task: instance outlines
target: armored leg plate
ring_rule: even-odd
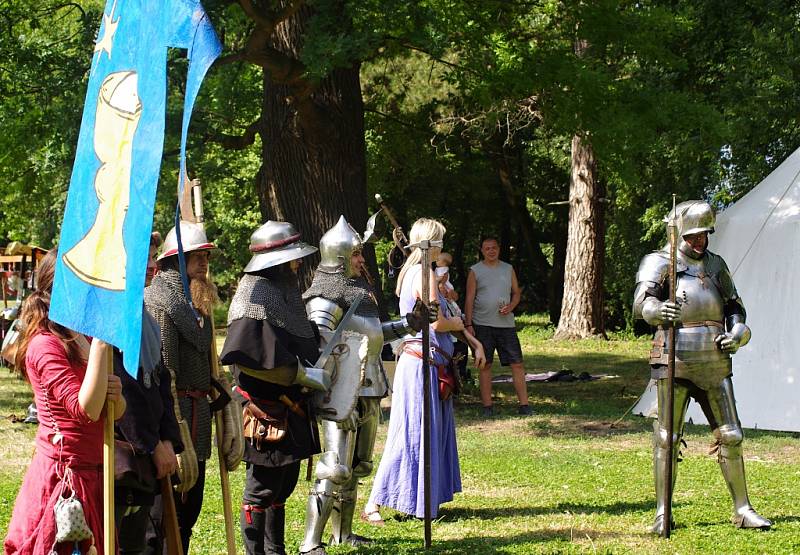
[[[316,483],[309,495],[307,503],[305,525],[305,532],[303,541],[300,546],[300,554],[316,553],[316,555],[324,554],[325,552],[322,540],[324,529],[333,508],[333,498],[331,493],[333,484],[328,480]],[[322,548],[322,552],[314,552],[318,548]]]

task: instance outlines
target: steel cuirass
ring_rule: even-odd
[[[368,339],[367,359],[364,369],[364,374],[361,381],[359,396],[364,397],[384,397],[388,390],[388,384],[384,374],[380,358],[384,340],[382,325],[379,317],[360,314],[358,310],[351,318],[345,330],[365,335]],[[306,308],[309,319],[318,325],[321,330],[334,331],[337,327],[343,315],[344,311],[339,305],[332,301],[323,297],[314,297],[306,301]],[[368,298],[363,302],[369,302]]]
[[[680,251],[677,254],[677,281],[676,298],[681,307],[681,324],[676,330],[676,377],[689,379],[703,390],[715,386],[731,374],[731,356],[720,349],[715,339],[725,331],[726,307],[734,306],[743,314],[744,308],[737,294],[727,267],[722,258],[708,251],[699,259],[695,259]],[[639,267],[634,305],[634,315],[641,318],[644,303],[665,300],[668,294],[669,252],[666,248],[646,256]],[[660,368],[667,365],[669,354],[666,327],[659,325],[653,340],[653,347],[650,353],[650,364]],[[658,368],[654,373],[653,378],[661,378]],[[657,325],[661,322],[649,322]]]

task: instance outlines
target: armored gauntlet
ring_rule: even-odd
[[[679,304],[667,301],[660,301],[653,297],[649,297],[644,302],[642,306],[642,316],[645,321],[652,325],[657,326],[669,323],[681,323],[681,307]]]
[[[749,342],[751,336],[751,332],[748,326],[742,322],[736,322],[727,333],[721,334],[715,339],[721,350],[733,354],[737,352],[739,348],[745,345]]]

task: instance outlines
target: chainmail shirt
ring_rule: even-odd
[[[163,270],[156,275],[150,286],[145,289],[144,299],[147,309],[158,323],[161,329],[162,349],[161,353],[164,363],[171,375],[177,391],[208,391],[211,386],[210,348],[212,339],[212,326],[209,317],[204,317],[203,327],[198,325],[183,291],[180,274],[177,270]],[[181,416],[186,421],[190,429],[194,428],[194,447],[199,461],[207,460],[211,453],[211,414],[208,399],[178,398]]]

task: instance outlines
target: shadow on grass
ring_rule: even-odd
[[[501,553],[509,553],[508,548],[531,544],[549,542],[557,542],[561,541],[567,544],[577,540],[613,539],[632,536],[632,533],[596,531],[591,529],[562,527],[528,532],[513,535],[497,536],[483,535],[479,536],[469,536],[461,538],[437,540],[434,535],[431,548],[424,551],[422,544],[422,538],[417,539],[393,538],[382,538],[371,544],[346,553],[382,554],[415,553],[464,554],[479,555]]]
[[[632,355],[624,355],[611,353],[606,351],[588,352],[576,352],[548,352],[531,355],[525,360],[527,372],[538,372],[556,370],[571,370],[576,376],[584,371],[594,375],[598,374],[627,375],[634,378],[641,373],[642,382],[645,386],[649,378],[649,367],[646,358],[639,358]],[[597,384],[598,380],[587,384]],[[579,385],[574,382],[566,382],[575,385]]]
[[[33,395],[29,383],[3,366],[0,370],[0,415],[6,416],[15,415],[24,418],[27,412],[27,407],[33,400]]]
[[[600,514],[619,515],[634,512],[646,512],[655,509],[655,499],[633,502],[620,501],[604,505],[598,504],[572,503],[561,503],[555,506],[539,507],[488,507],[472,509],[462,508],[442,509],[437,520],[444,522],[453,522],[472,519],[491,520],[499,518],[530,517],[552,514],[574,513],[585,514]]]
[[[517,414],[517,405],[496,404],[495,409],[499,414],[489,418],[479,416],[480,403],[460,404],[457,413],[457,428],[476,428],[501,433],[507,429],[513,429],[519,433],[528,433],[538,438],[579,439],[595,437],[605,437],[647,433],[652,431],[652,420],[639,417],[628,417],[618,420],[624,411],[618,415],[576,414],[561,414],[547,411],[532,396],[530,402],[535,412],[534,417],[524,417]]]
[[[619,418],[633,404],[644,391],[649,379],[649,368],[645,359],[607,352],[587,352],[565,351],[544,353],[526,357],[525,368],[528,373],[537,373],[548,371],[570,370],[575,377],[584,372],[594,375],[616,376],[592,381],[554,382],[527,382],[527,388],[532,405],[538,414],[579,414],[594,417]],[[517,399],[512,383],[494,383],[492,387],[494,404],[503,412],[516,412]],[[473,407],[476,415],[480,405],[479,393],[476,385],[466,385],[458,402],[459,406]],[[494,375],[511,373],[509,369],[496,363],[493,370]],[[478,372],[473,368],[471,372],[472,381],[477,381]]]

